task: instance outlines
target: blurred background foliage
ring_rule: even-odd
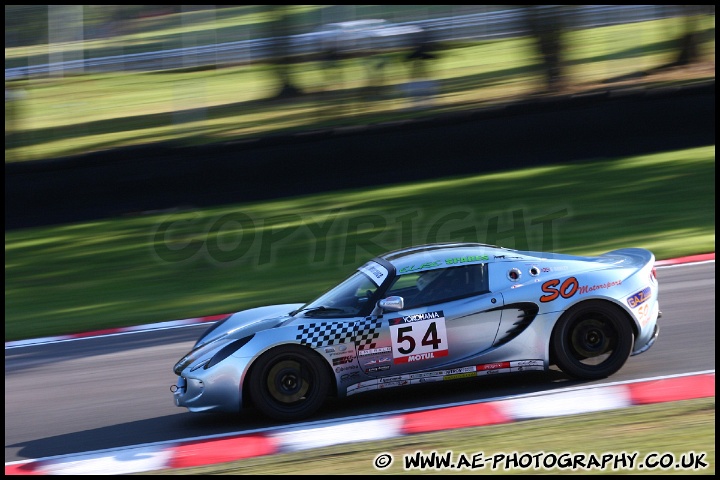
[[[53,158],[132,145],[166,142],[183,145],[253,138],[273,134],[383,123],[547,95],[574,94],[641,85],[645,86],[714,79],[715,35],[714,6],[619,6],[305,5],[183,6],[174,5],[5,5],[6,126],[6,162]],[[357,21],[385,20],[380,27],[366,27]]]

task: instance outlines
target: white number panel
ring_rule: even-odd
[[[393,363],[402,364],[440,358],[448,355],[448,344],[444,314],[441,310],[404,316],[389,319],[389,327],[392,341]]]

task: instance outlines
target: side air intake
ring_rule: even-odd
[[[537,316],[539,309],[535,303],[518,303],[506,305],[501,308],[502,314],[500,326],[494,346],[499,346],[504,344],[515,338],[527,328]]]

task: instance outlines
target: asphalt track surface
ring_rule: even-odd
[[[256,411],[248,410],[237,415],[215,414],[193,414],[174,406],[169,388],[176,378],[172,371],[173,364],[186,353],[207,324],[186,327],[110,335],[5,349],[5,461],[36,459],[136,445],[289,426],[263,419]],[[623,382],[670,375],[714,371],[715,363],[715,261],[658,268],[662,316],[659,340],[649,351],[631,358],[618,373],[603,381],[585,382],[570,380],[558,372],[508,375],[444,383],[442,389],[423,385],[373,392],[330,402],[313,421],[325,421],[360,416],[367,417],[401,410],[435,408],[442,405],[564,389],[569,387],[603,385],[609,382]]]

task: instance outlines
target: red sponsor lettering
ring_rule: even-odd
[[[448,350],[440,350],[442,351],[428,352],[408,355],[403,357],[399,357],[394,359],[394,364],[406,363],[425,360],[443,357],[448,355]]]
[[[575,277],[568,277],[558,289],[558,286],[561,280],[557,279],[550,280],[542,284],[541,289],[547,294],[540,297],[540,302],[546,303],[555,300],[560,296],[566,299],[572,297],[578,291],[579,283]]]
[[[477,368],[479,370],[483,370],[485,371],[489,370],[493,370],[505,368],[510,368],[510,362],[495,362],[497,363],[493,363],[478,365]]]

